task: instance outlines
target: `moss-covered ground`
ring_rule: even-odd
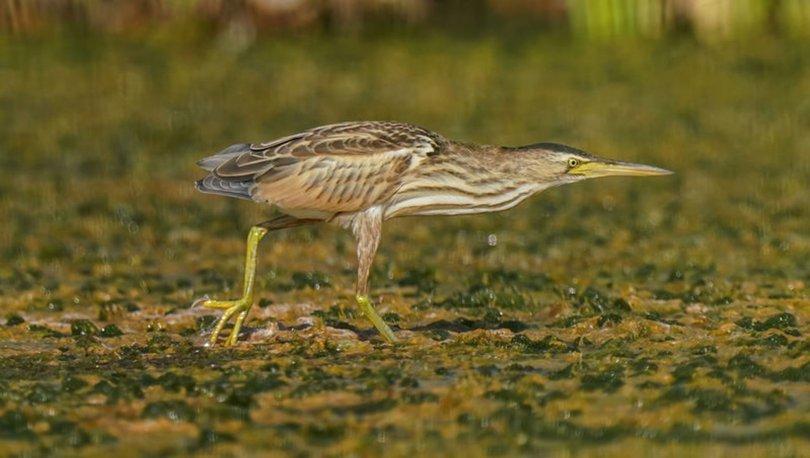
[[[810,45],[777,37],[706,45],[686,39],[593,44],[544,34],[452,36],[425,34],[259,40],[246,48],[225,39],[208,41],[182,35],[109,38],[58,30],[46,38],[0,38],[0,455],[279,454],[426,456],[536,455],[546,453],[667,456],[680,454],[801,456],[810,448],[810,103]],[[238,294],[246,229],[270,212],[251,203],[201,195],[194,190],[195,160],[233,142],[266,140],[315,125],[350,119],[395,119],[416,122],[458,139],[515,145],[553,139],[611,157],[650,163],[677,171],[671,178],[599,180],[551,190],[506,213],[468,217],[390,220],[372,276],[373,298],[403,342],[386,346],[352,305],[353,241],[348,234],[331,227],[302,228],[270,235],[262,242],[256,304],[237,348],[202,348],[217,313],[188,307],[200,295],[234,299]]]

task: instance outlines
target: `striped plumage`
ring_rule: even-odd
[[[393,217],[419,215],[455,215],[497,211],[512,208],[533,194],[549,187],[596,176],[615,175],[665,174],[662,169],[601,159],[574,148],[552,143],[541,143],[516,148],[463,143],[450,140],[434,132],[407,123],[367,121],[335,124],[315,128],[267,142],[235,144],[214,155],[201,160],[198,164],[209,173],[195,184],[201,192],[246,199],[275,206],[286,215],[258,226],[265,231],[320,221],[334,222],[351,229],[358,239],[358,302],[366,301],[368,273],[379,241],[382,221]],[[385,337],[392,341],[393,334],[370,307],[366,312]],[[233,343],[246,310],[240,314],[229,342]],[[247,275],[252,268],[249,264],[246,268],[246,293],[252,301],[252,277],[249,292]],[[227,311],[211,338],[213,342],[229,315]],[[207,301],[210,305],[220,301]]]
[[[356,213],[380,205],[385,220],[394,216],[479,213],[510,208],[541,188],[537,182],[502,172],[504,155],[509,153],[506,148],[472,145],[451,141],[440,135],[410,124],[391,122],[351,122],[320,127],[265,143],[234,145],[198,163],[211,173],[196,183],[198,189],[203,192],[248,199],[277,206],[283,212],[293,216],[327,220],[347,221]]]

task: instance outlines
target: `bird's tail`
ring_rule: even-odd
[[[196,189],[204,193],[247,199],[251,199],[250,190],[253,184],[249,181],[229,180],[223,179],[213,173],[215,169],[232,158],[250,151],[250,144],[245,143],[243,144],[234,144],[211,156],[201,159],[196,164],[210,173],[202,179],[195,182]]]
[[[224,180],[212,174],[210,174],[195,182],[196,189],[204,193],[212,194],[251,200],[251,191],[252,183],[244,181],[234,181]]]

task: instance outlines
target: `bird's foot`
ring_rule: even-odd
[[[355,295],[356,301],[364,315],[368,318],[388,343],[395,344],[397,340],[393,332],[390,328],[376,312],[369,297],[364,295]]]
[[[234,345],[237,341],[241,326],[247,315],[252,304],[252,298],[248,298],[244,297],[238,300],[226,301],[222,301],[212,300],[204,297],[194,303],[192,307],[199,305],[203,307],[224,310],[223,314],[218,321],[206,345],[211,346],[215,345],[223,328],[233,315],[237,316],[230,334],[225,342],[226,347]]]

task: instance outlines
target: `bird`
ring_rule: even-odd
[[[570,146],[547,142],[514,147],[477,144],[451,140],[435,132],[409,123],[390,121],[360,121],[325,125],[265,142],[234,144],[196,163],[208,174],[196,182],[196,189],[204,193],[248,200],[276,208],[280,215],[250,227],[247,239],[242,296],[235,300],[213,300],[206,296],[195,301],[195,305],[224,310],[205,345],[215,345],[226,323],[236,316],[225,346],[237,344],[241,327],[253,303],[258,244],[269,232],[316,223],[336,224],[352,232],[356,240],[357,270],[354,299],[363,313],[388,343],[396,343],[396,335],[376,311],[369,296],[369,274],[380,240],[383,222],[390,219],[409,216],[461,215],[501,211],[513,208],[534,194],[553,187],[598,177],[669,175],[671,171],[658,167],[603,158]]]

